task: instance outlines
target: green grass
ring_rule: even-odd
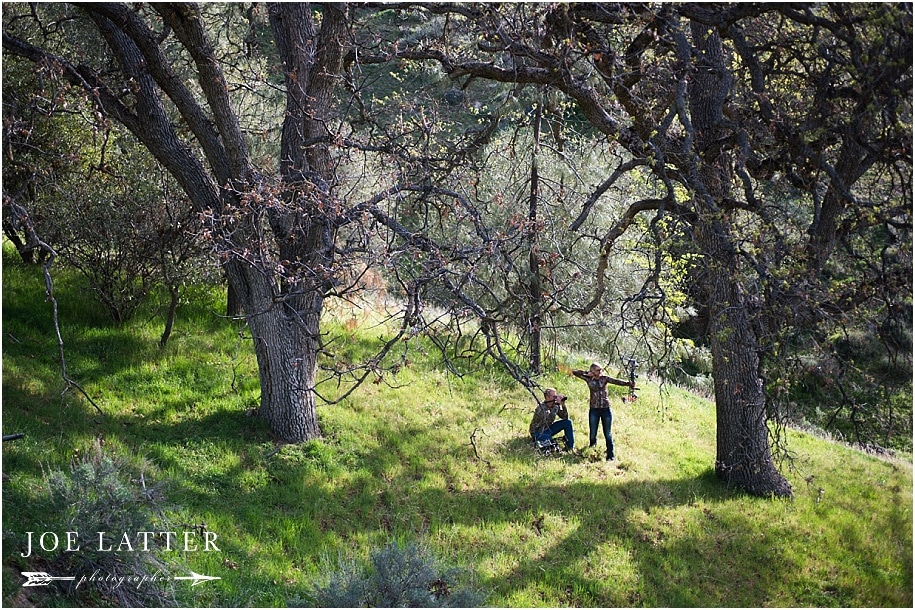
[[[555,607],[666,606],[867,606],[912,607],[912,456],[880,459],[802,432],[788,431],[794,467],[786,470],[797,495],[793,502],[754,499],[722,487],[714,477],[715,421],[713,404],[671,387],[665,394],[647,382],[636,403],[614,403],[614,434],[619,461],[606,464],[598,451],[584,457],[540,458],[532,453],[526,435],[533,401],[490,363],[462,364],[469,372],[460,378],[449,375],[433,348],[416,340],[403,344],[410,364],[381,384],[368,382],[341,403],[318,408],[324,439],[277,451],[265,426],[244,413],[258,402],[257,370],[248,338],[239,339],[239,325],[220,318],[221,298],[200,290],[182,310],[167,349],[156,346],[162,323],[152,302],[131,323],[112,328],[78,279],[58,271],[56,283],[69,373],[105,410],[103,418],[73,389],[63,393],[50,313],[39,269],[23,267],[5,248],[3,274],[3,433],[26,432],[27,438],[3,446],[3,606],[26,605],[35,593],[21,589],[23,531],[41,531],[50,521],[44,470],[64,467],[99,441],[107,451],[146,468],[146,480],[165,484],[170,518],[176,524],[204,524],[218,535],[219,552],[181,554],[191,570],[223,579],[194,587],[178,586],[180,603],[190,606],[280,606],[299,596],[341,556],[361,558],[393,539],[422,541],[447,562],[474,570],[491,606]],[[540,382],[568,393],[579,446],[587,445],[586,385],[569,376],[551,372]],[[384,332],[360,319],[360,329],[335,347],[338,357],[355,358],[369,350]],[[324,324],[345,333],[346,315]]]

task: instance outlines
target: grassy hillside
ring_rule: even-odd
[[[197,573],[222,577],[219,581],[176,587],[180,604],[204,606],[280,606],[301,595],[342,558],[361,558],[392,540],[422,542],[447,563],[473,570],[490,606],[560,607],[569,606],[912,606],[912,456],[879,459],[805,433],[788,432],[792,463],[784,464],[797,496],[793,502],[752,499],[721,487],[713,475],[715,428],[713,404],[685,392],[646,385],[636,403],[615,402],[614,429],[618,460],[607,464],[599,451],[580,457],[540,458],[532,452],[526,437],[533,400],[488,363],[464,363],[464,377],[449,375],[437,354],[418,340],[404,344],[409,362],[396,376],[366,384],[341,403],[319,408],[324,439],[299,446],[275,447],[266,428],[244,412],[258,403],[256,367],[247,336],[239,338],[240,326],[219,318],[220,299],[202,292],[183,308],[169,347],[157,349],[160,321],[151,302],[132,323],[112,328],[76,277],[58,276],[57,284],[68,371],[106,411],[102,417],[73,389],[63,393],[51,316],[38,269],[25,268],[5,251],[3,273],[3,433],[26,432],[27,437],[3,446],[3,606],[70,602],[41,596],[43,588],[22,589],[20,572],[41,564],[22,557],[24,533],[55,526],[44,472],[62,468],[97,445],[143,475],[146,485],[163,484],[165,515],[174,525],[203,523],[218,536],[219,552],[166,554]],[[326,320],[350,335],[336,356],[353,360],[373,346],[385,329],[348,316]],[[554,372],[541,382],[568,394],[579,446],[587,445],[586,387],[570,376]],[[586,364],[571,357],[565,364],[575,367]]]

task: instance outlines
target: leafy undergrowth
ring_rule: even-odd
[[[170,521],[178,527],[203,524],[217,535],[218,551],[176,553],[190,570],[222,580],[176,586],[179,603],[189,606],[282,606],[305,595],[341,557],[362,561],[393,541],[421,542],[447,564],[472,571],[489,607],[723,606],[912,606],[912,456],[880,459],[802,432],[788,431],[792,461],[782,465],[796,492],[795,501],[760,500],[726,489],[714,478],[715,421],[713,405],[687,392],[646,384],[637,402],[614,404],[615,463],[602,461],[603,440],[582,456],[537,457],[525,437],[534,400],[489,363],[460,363],[464,376],[451,375],[433,348],[417,339],[405,343],[407,365],[376,383],[368,382],[340,403],[319,407],[323,439],[296,446],[276,446],[260,420],[245,415],[258,401],[257,367],[240,324],[219,318],[220,298],[201,289],[180,311],[178,325],[166,350],[157,349],[161,321],[152,302],[130,323],[112,328],[76,278],[58,272],[57,286],[68,371],[103,408],[103,417],[72,388],[63,393],[51,316],[39,270],[20,266],[5,250],[3,276],[3,433],[26,432],[26,437],[3,446],[3,606],[56,603],[22,587],[20,572],[35,566],[23,557],[25,532],[53,527],[45,472],[66,469],[73,459],[98,447],[143,471],[146,485],[161,485]],[[347,337],[335,346],[337,358],[355,359],[387,332],[356,314],[354,325],[346,315],[324,324]],[[587,399],[584,383],[555,371],[540,381],[567,394],[579,446],[587,446]],[[579,367],[586,363],[570,357],[563,365]]]

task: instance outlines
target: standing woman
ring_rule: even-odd
[[[615,459],[611,428],[612,424],[612,412],[607,392],[607,385],[611,383],[615,385],[626,386],[633,386],[633,383],[603,375],[601,365],[592,362],[588,371],[573,370],[572,374],[586,382],[590,390],[589,411],[589,435],[590,447],[596,446],[598,421],[601,422],[606,443],[606,460],[610,461]]]

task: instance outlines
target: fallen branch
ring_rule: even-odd
[[[266,460],[272,457],[280,452],[286,445],[285,443],[279,443],[275,448],[264,455],[263,459]]]
[[[492,467],[491,463],[487,460],[481,457],[476,444],[476,436],[477,432],[482,432],[485,436],[485,431],[481,428],[476,428],[470,436],[471,445],[473,447],[476,458],[484,463],[489,467]]]
[[[505,410],[518,410],[525,411],[528,409],[525,407],[520,407],[515,405],[511,403],[505,403],[497,414],[498,415],[502,414]]]
[[[42,264],[46,290],[46,299],[52,303],[53,319],[57,340],[62,378],[66,384],[61,394],[72,388],[76,388],[95,408],[99,414],[104,416],[104,413],[97,403],[91,398],[81,385],[68,376],[64,351],[64,345],[59,325],[58,310],[58,305],[53,292],[53,285],[50,270],[57,255],[56,251],[48,244],[40,239],[31,223],[27,211],[20,205],[11,201],[6,201],[5,206],[10,210],[13,222],[26,233],[28,239],[27,248],[32,249],[37,248],[47,253],[49,258]]]
[[[53,286],[50,273],[50,267],[56,254],[52,254],[48,261],[43,265],[46,288],[46,300],[51,301],[53,309],[53,322],[57,338],[60,362],[61,372],[62,377],[66,385],[60,394],[64,394],[70,387],[75,388],[93,405],[100,415],[105,415],[100,407],[88,394],[81,385],[68,376],[67,371],[64,353],[64,345],[59,325],[58,316],[58,305],[56,299],[53,295]]]

